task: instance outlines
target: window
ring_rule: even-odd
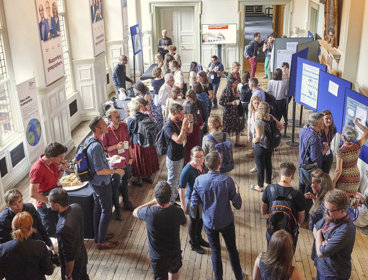
[[[64,67],[65,71],[66,79],[65,83],[66,95],[69,96],[74,92],[74,87],[72,74],[71,61],[70,49],[68,37],[68,33],[66,20],[65,13],[65,0],[58,0],[58,4],[60,27],[61,39],[63,50]]]
[[[11,87],[10,83],[9,74],[8,63],[7,61],[6,50],[4,46],[4,37],[6,37],[6,30],[2,22],[3,18],[1,13],[0,15],[0,145],[3,145],[8,138],[14,134],[15,130],[14,126],[14,122],[12,102],[14,102],[14,95],[16,98],[16,92],[13,92],[15,87]],[[13,96],[13,98],[10,97]]]

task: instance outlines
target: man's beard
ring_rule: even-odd
[[[329,223],[334,220],[333,218],[327,215],[326,214],[325,220],[328,224]]]

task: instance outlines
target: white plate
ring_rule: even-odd
[[[65,186],[61,187],[67,191],[73,191],[78,190],[84,187],[89,183],[87,182],[85,182],[80,185]]]

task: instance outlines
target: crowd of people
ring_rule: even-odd
[[[180,225],[186,225],[186,214],[189,218],[188,233],[192,250],[199,254],[206,254],[205,248],[210,248],[215,279],[223,279],[220,239],[220,232],[224,239],[235,278],[239,280],[247,277],[241,265],[236,244],[235,223],[231,203],[236,210],[242,207],[241,188],[229,173],[234,167],[232,151],[250,148],[249,158],[254,158],[255,167],[250,172],[257,172],[257,181],[249,189],[262,192],[261,213],[267,216],[266,232],[267,252],[260,253],[255,262],[252,279],[304,279],[302,273],[291,263],[296,249],[300,224],[311,229],[314,240],[312,255],[317,271],[317,279],[349,279],[351,271],[351,255],[355,238],[355,228],[348,214],[349,198],[359,192],[359,171],[356,164],[360,150],[368,138],[368,129],[355,118],[353,123],[362,132],[359,138],[355,127],[345,126],[342,132],[343,145],[336,149],[336,167],[332,180],[329,174],[334,159],[331,144],[336,132],[331,112],[326,110],[321,113],[312,112],[305,127],[300,130],[299,160],[297,167],[291,162],[283,162],[279,169],[279,182],[272,183],[274,150],[278,147],[274,136],[287,124],[288,86],[288,65],[271,73],[269,66],[265,67],[269,80],[266,92],[261,88],[255,74],[259,47],[271,53],[275,34],[270,34],[267,41],[260,41],[260,34],[256,33],[248,50],[252,71],[240,74],[240,64],[234,61],[224,89],[218,94],[220,82],[224,75],[224,67],[215,55],[203,71],[196,62],[192,62],[188,80],[185,81],[181,68],[181,60],[165,29],[158,44],[157,65],[153,70],[152,93],[141,81],[134,85],[135,95],[129,103],[129,117],[123,121],[117,108],[109,108],[104,117],[96,116],[88,124],[93,135],[86,141],[86,155],[91,175],[90,185],[94,192],[93,226],[97,250],[113,249],[119,244],[115,235],[107,231],[112,215],[117,221],[122,219],[121,208],[133,212],[134,216],[146,222],[151,266],[155,279],[177,279],[182,265]],[[57,185],[69,163],[63,158],[68,148],[58,143],[51,143],[46,147],[45,152],[33,165],[30,172],[30,194],[36,201],[37,211],[31,203],[23,203],[22,195],[17,189],[9,190],[5,196],[7,207],[0,215],[0,276],[15,280],[18,275],[34,275],[36,280],[53,273],[53,267],[48,251],[53,252],[56,246],[49,237],[56,237],[61,264],[62,279],[88,279],[86,267],[88,260],[83,241],[83,212],[78,204],[68,204],[68,193]],[[159,154],[166,154],[167,180],[156,183],[152,200],[136,208],[129,199],[128,185],[130,180],[137,187],[153,185],[153,176],[159,169]],[[123,55],[114,72],[113,79],[117,96],[126,90],[126,81],[131,81],[126,75],[127,58]],[[299,187],[293,182],[297,169],[299,173]],[[158,153],[158,144],[166,149],[164,153]],[[273,96],[275,103],[269,105],[269,95]],[[108,162],[116,156],[121,159],[117,162]],[[222,116],[217,111],[218,105],[222,106]],[[235,136],[235,143],[231,144],[231,136]]]

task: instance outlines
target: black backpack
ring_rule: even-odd
[[[265,99],[266,99],[265,101],[269,104],[270,110],[270,114],[273,115],[275,114],[276,106],[276,98],[271,94],[267,92],[265,92]]]
[[[166,136],[164,131],[165,125],[164,123],[164,125],[160,131],[158,133],[155,140],[155,145],[157,153],[157,154],[161,155],[165,155],[167,152],[169,142]]]
[[[265,149],[274,149],[278,147],[280,145],[281,141],[281,133],[277,126],[276,121],[271,117],[271,121],[267,121],[263,120],[264,124],[264,137],[260,143],[261,146]]]
[[[220,171],[221,173],[225,173],[229,172],[234,169],[234,165],[233,152],[232,145],[231,141],[226,141],[226,132],[223,132],[223,138],[222,142],[218,143],[213,136],[214,135],[208,134],[207,136],[209,140],[215,144],[215,146],[216,150],[220,157],[221,161]]]
[[[156,139],[158,133],[158,129],[156,123],[148,117],[147,117],[142,120],[138,122],[138,144],[142,147],[147,148],[145,147],[150,147],[155,145]]]
[[[293,189],[286,197],[278,195],[275,185],[270,185],[272,198],[268,212],[267,221],[267,230],[271,237],[274,232],[283,229],[287,231],[294,237],[298,230],[298,223],[293,213],[293,199],[297,191]]]

